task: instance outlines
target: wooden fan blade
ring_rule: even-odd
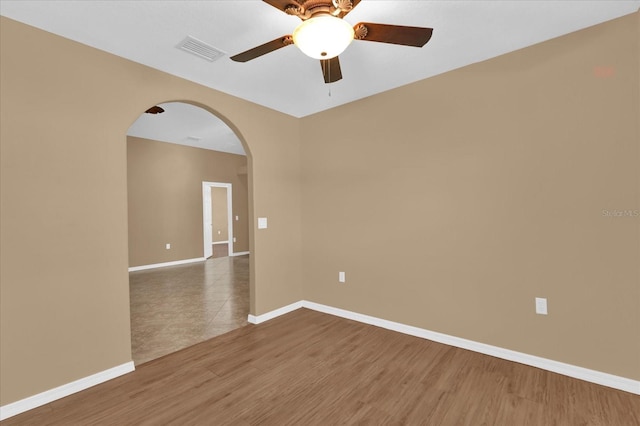
[[[166,111],[161,107],[156,105],[157,106],[154,106],[145,111],[145,113],[152,114],[160,114]]]
[[[356,35],[356,39],[368,41],[387,43],[409,46],[422,47],[429,41],[432,35],[433,29],[429,28],[402,26],[372,23],[359,23],[354,28]],[[366,28],[365,32],[362,27]]]
[[[229,58],[237,62],[246,62],[289,45],[293,43],[291,36],[288,35],[271,41],[233,56]]]
[[[341,69],[338,57],[337,56],[330,59],[324,60],[320,60],[320,62],[324,78],[325,83],[332,83],[338,81],[342,79]]]

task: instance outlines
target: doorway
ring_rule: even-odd
[[[203,214],[203,246],[204,258],[208,259],[214,256],[215,251],[221,252],[216,246],[227,245],[227,256],[234,254],[234,245],[235,239],[233,231],[233,208],[232,183],[208,182],[202,182]],[[218,256],[216,252],[216,257],[225,257],[223,256]]]
[[[248,323],[250,292],[249,222],[247,156],[234,131],[207,110],[193,105],[171,102],[156,105],[166,112],[157,114],[142,114],[127,132],[127,177],[129,218],[130,298],[132,355],[136,365],[235,329]],[[228,256],[212,259],[213,245],[228,245]],[[224,202],[216,202],[215,191],[220,191]],[[220,218],[224,219],[222,226],[215,221]]]

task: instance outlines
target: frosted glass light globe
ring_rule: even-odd
[[[295,44],[302,52],[311,57],[317,59],[330,59],[339,55],[345,50],[354,38],[354,31],[351,25],[347,22],[340,18],[335,17],[329,14],[321,14],[302,22],[294,31],[292,37]]]

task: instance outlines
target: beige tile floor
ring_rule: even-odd
[[[244,256],[212,258],[204,262],[134,272],[130,272],[130,297],[133,362],[138,365],[235,329],[247,324],[247,316],[249,312],[249,255]]]

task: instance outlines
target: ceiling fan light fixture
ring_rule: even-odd
[[[350,24],[342,19],[328,14],[319,14],[302,22],[294,31],[292,37],[295,44],[303,53],[315,59],[330,59],[335,57],[342,53],[349,45],[354,38],[354,30]]]

